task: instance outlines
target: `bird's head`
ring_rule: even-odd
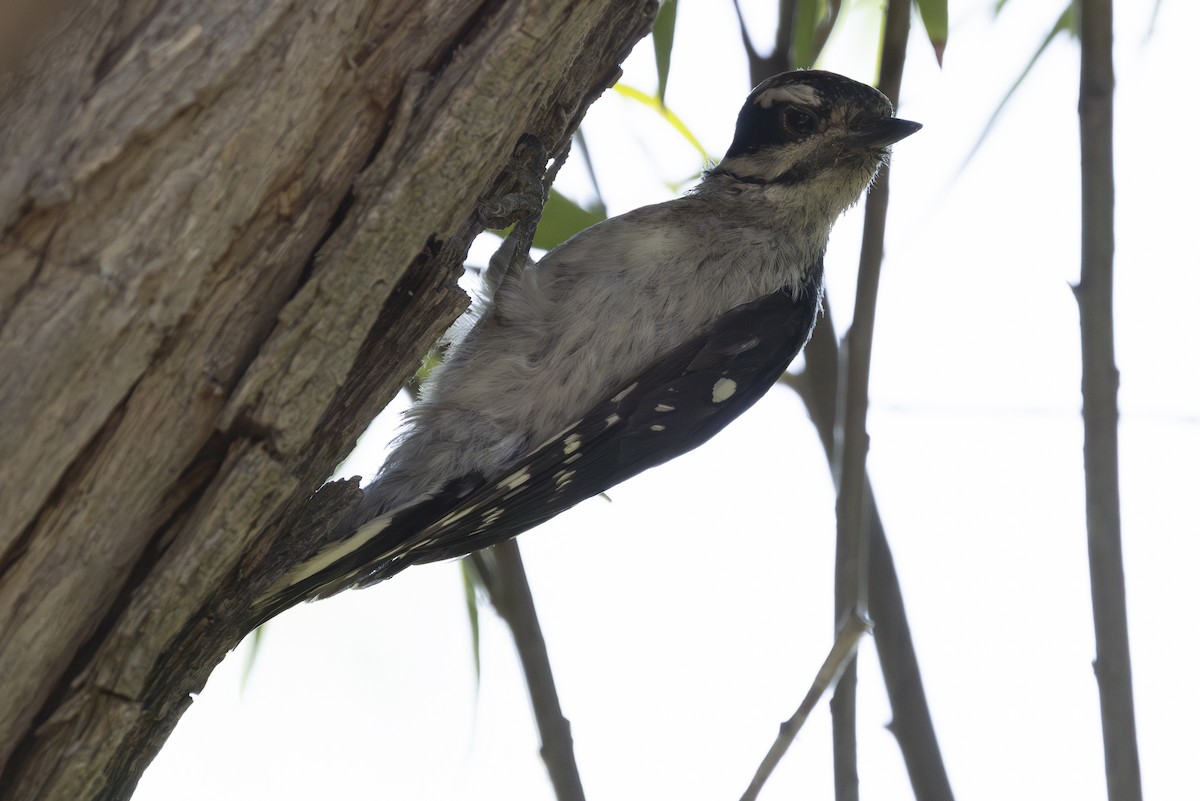
[[[887,159],[891,145],[922,128],[920,124],[895,118],[892,104],[885,95],[874,88],[834,73],[817,70],[801,70],[779,74],[762,82],[750,93],[738,117],[733,141],[723,160],[712,171],[713,176],[726,176],[739,183],[802,189],[809,195],[815,192],[835,215],[853,203],[869,185],[880,165]]]

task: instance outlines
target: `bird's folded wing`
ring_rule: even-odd
[[[407,566],[464,555],[508,539],[653,466],[661,464],[704,443],[761,398],[808,341],[820,304],[818,283],[795,293],[782,290],[730,310],[691,340],[673,349],[570,425],[489,481],[476,474],[462,478],[366,524],[348,538],[331,544],[287,575],[259,604],[270,616],[301,600],[327,596],[351,586],[365,586],[387,578]]]

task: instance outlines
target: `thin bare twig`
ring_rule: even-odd
[[[1086,510],[1096,652],[1094,667],[1099,688],[1108,793],[1111,801],[1138,801],[1142,798],[1135,721],[1121,540],[1118,456],[1118,372],[1115,364],[1113,309],[1114,202],[1113,149],[1113,14],[1111,0],[1081,0],[1078,6],[1081,44],[1081,76],[1079,106],[1082,161],[1082,241],[1081,280],[1074,290],[1080,307]]]
[[[793,64],[791,57],[791,53],[795,36],[797,0],[777,0],[777,17],[776,34],[772,51],[768,56],[766,60],[779,67],[781,71],[791,68]]]
[[[597,199],[597,204],[601,213],[607,218],[608,212],[598,180],[583,129],[579,128],[574,134],[574,138],[578,146],[578,151],[582,160]]]
[[[751,82],[755,83],[753,76],[756,63],[763,58],[759,55],[754,47],[749,35],[748,29],[738,0],[732,0],[735,12],[739,25],[739,30],[744,50],[750,63],[752,77]]]
[[[523,671],[542,745],[541,755],[558,801],[584,801],[585,797],[575,758],[569,722],[562,713],[545,642],[516,540],[508,540],[484,551],[471,554],[467,558],[496,611],[510,628]],[[505,274],[513,272],[527,260],[538,222],[538,214],[520,219],[508,237],[515,240],[506,263],[488,266]],[[553,162],[541,180],[544,198],[565,160],[571,141],[569,137],[552,157]],[[500,282],[500,276],[491,279]]]
[[[562,712],[545,642],[516,540],[507,540],[481,553],[472,554],[468,559],[476,560],[476,571],[483,583],[493,606],[511,630],[528,689],[541,742],[541,755],[558,801],[584,801],[585,797],[574,753],[570,724]]]
[[[853,613],[844,622],[825,661],[822,665],[808,692],[795,713],[780,726],[779,734],[760,765],[747,789],[741,797],[741,801],[754,801],[790,746],[824,693],[832,687],[836,687],[846,667],[853,659],[862,636],[870,631],[871,625],[868,619]]]
[[[889,729],[896,738],[907,767],[916,801],[953,801],[953,795],[932,723],[898,578],[869,479],[865,483],[865,515],[870,531],[868,567],[870,617],[874,624],[874,638],[893,715]],[[822,443],[832,471],[833,466],[837,387],[837,343],[828,311],[820,320],[805,351],[805,368],[802,374],[785,374],[781,381],[796,391],[804,402]]]
[[[744,50],[748,62],[752,86],[756,85],[767,78],[791,69],[791,42],[794,30],[795,0],[778,0],[778,20],[775,39],[772,51],[765,55],[760,55],[754,47],[749,35],[738,0],[733,0]]]
[[[866,463],[869,442],[866,430],[870,362],[876,306],[882,261],[889,188],[889,170],[883,167],[867,200],[854,315],[845,343],[841,387],[845,387],[845,400],[841,422],[841,457],[834,462],[838,465],[837,532],[835,587],[835,610],[840,619],[850,609],[861,615],[868,610],[867,575],[870,530],[864,523]],[[856,751],[856,663],[851,661],[831,701],[835,774],[835,797],[840,801],[855,801],[859,798]],[[896,103],[899,95],[911,17],[911,3],[889,1],[884,26],[880,68],[880,89]]]
[[[831,34],[834,26],[841,11],[842,4],[840,0],[830,0],[827,15],[819,24],[815,33],[813,48],[814,53],[819,55],[823,49]]]

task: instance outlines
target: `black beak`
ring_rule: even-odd
[[[923,126],[919,123],[891,117],[882,117],[854,128],[848,138],[852,145],[869,148],[880,148],[888,146],[905,138],[920,130]]]

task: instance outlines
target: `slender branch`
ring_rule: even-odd
[[[835,460],[840,467],[838,475],[836,572],[835,577],[835,612],[840,618],[853,609],[855,614],[867,614],[867,571],[870,530],[864,523],[866,461],[869,442],[866,430],[869,377],[875,315],[882,261],[889,188],[888,169],[883,167],[867,200],[854,315],[846,340],[839,386],[846,388],[842,417],[841,457]],[[832,700],[835,795],[838,801],[855,801],[859,798],[856,751],[856,664],[851,660]],[[910,2],[888,2],[884,26],[880,70],[880,89],[896,103],[899,95],[910,22]]]
[[[868,477],[865,483],[865,513],[870,531],[868,567],[870,617],[874,624],[874,638],[893,715],[890,731],[895,736],[906,764],[916,801],[954,801],[928,706],[900,586],[891,552]],[[828,312],[819,322],[805,350],[805,368],[801,374],[785,374],[780,382],[796,391],[804,402],[821,441],[832,472],[835,455],[834,439],[837,389],[837,344]]]
[[[1081,279],[1076,289],[1081,321],[1082,376],[1086,510],[1094,624],[1097,654],[1094,666],[1099,689],[1108,791],[1111,801],[1138,801],[1142,796],[1136,734],[1121,541],[1118,456],[1118,372],[1115,364],[1113,310],[1114,201],[1113,152],[1113,14],[1111,0],[1082,0],[1078,5],[1081,41],[1080,128],[1082,162],[1082,242]]]
[[[583,130],[579,128],[575,133],[574,138],[578,145],[578,151],[597,199],[597,203],[602,214],[607,218],[608,212],[599,183],[598,179]]]
[[[574,754],[569,722],[562,713],[545,643],[516,540],[508,540],[484,551],[471,554],[466,558],[499,615],[510,628],[522,667],[542,745],[541,754],[558,801],[584,801],[585,797]],[[496,282],[496,293],[503,291],[503,277],[518,271],[526,263],[541,213],[522,216],[488,266],[484,279]],[[527,184],[540,182],[542,204],[568,154],[572,139],[568,136],[556,152],[549,154],[539,151],[541,143],[531,139],[523,141],[526,147],[517,152],[532,163],[516,159],[517,171],[528,173],[524,179]],[[541,176],[533,175],[539,164],[544,166],[547,154],[552,162]],[[584,156],[591,171],[590,160]]]
[[[797,7],[797,0],[777,0],[777,17],[776,34],[772,52],[768,56],[767,60],[780,67],[780,71],[788,69],[792,66],[791,55],[795,33],[795,22]],[[809,0],[810,3],[818,0]]]
[[[741,801],[754,801],[792,743],[814,708],[827,690],[837,685],[847,665],[853,660],[862,636],[870,631],[871,625],[867,619],[853,613],[844,622],[826,659],[822,665],[808,692],[795,713],[780,726],[779,734],[760,765],[747,789],[741,797]]]
[[[896,739],[905,762],[916,801],[953,801],[953,795],[928,706],[891,551],[885,536],[870,483],[865,487],[868,524],[871,531],[869,564],[870,611],[875,627],[875,643],[892,710],[892,721],[888,728]]]
[[[904,756],[917,801],[954,801],[930,715],[895,567],[870,485],[864,474],[863,513],[868,522],[870,543],[864,555],[868,564],[870,611],[876,623],[877,649],[893,712],[892,731]],[[805,371],[799,375],[786,374],[781,380],[800,394],[814,423],[835,477],[841,474],[839,453],[835,453],[835,426],[838,402],[838,348],[830,317],[826,315],[820,319],[805,352]],[[840,10],[840,2],[835,1],[819,41],[821,46]],[[748,49],[752,70],[752,81],[756,83],[766,75],[753,75],[757,54]],[[785,34],[782,23],[776,35],[777,49]],[[790,21],[786,34],[791,36]]]
[[[740,5],[739,0],[732,0],[739,27],[744,52],[748,60],[751,77],[751,84],[756,86],[759,81],[758,75],[763,72],[763,57],[759,55],[751,40]]]
[[[830,0],[827,16],[820,22],[815,33],[814,40],[813,50],[815,54],[819,54],[823,49],[831,33],[840,13],[842,4],[840,0]]]
[[[541,742],[541,755],[558,801],[584,801],[585,797],[574,754],[570,724],[562,712],[544,638],[541,630],[528,581],[516,541],[510,540],[494,546],[483,554],[473,554],[470,558],[484,562],[476,573],[483,579],[493,607],[510,628],[525,677]]]
[[[917,801],[952,801],[953,797],[930,716],[897,576],[873,494],[864,472],[863,485],[863,516],[867,519],[870,541],[864,557],[868,565],[871,603],[870,610],[877,623],[877,648],[893,712],[891,729],[902,751]],[[841,448],[835,448],[835,419],[837,415],[839,378],[838,347],[829,316],[821,318],[806,349],[805,371],[799,376],[785,375],[782,381],[797,391],[805,402],[823,444],[834,477],[841,475]],[[892,95],[898,92],[898,72],[890,68],[884,75],[895,75],[897,79]]]
[[[794,23],[794,10],[795,0],[779,0],[778,21],[775,40],[772,51],[765,56],[759,54],[753,45],[738,0],[733,0],[744,51],[748,61],[752,87],[756,85],[767,78],[790,69],[792,65],[790,57]]]

